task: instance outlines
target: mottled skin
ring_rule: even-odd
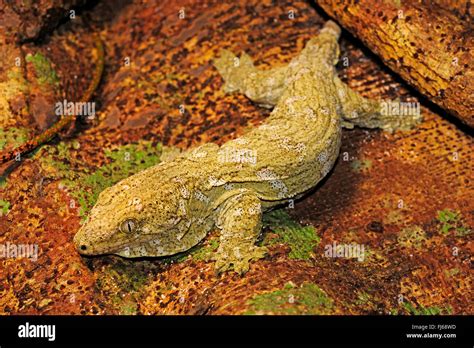
[[[175,158],[145,170],[122,181],[102,192],[87,221],[73,239],[80,254],[115,254],[125,257],[144,257],[170,255],[187,250],[201,241],[214,226],[220,229],[220,244],[214,258],[217,271],[232,269],[242,274],[249,269],[249,260],[263,258],[267,248],[255,246],[255,242],[261,230],[262,213],[275,206],[300,197],[317,184],[332,168],[339,152],[342,126],[380,127],[389,131],[408,128],[419,121],[419,117],[384,116],[380,112],[380,102],[366,100],[352,91],[338,79],[335,68],[339,52],[337,41],[341,30],[334,22],[327,22],[319,36],[310,40],[302,52],[286,66],[264,71],[256,69],[248,56],[244,55],[239,59],[226,50],[214,64],[226,82],[224,90],[241,92],[260,105],[275,108],[263,124],[240,137],[220,146],[210,143],[187,151]]]

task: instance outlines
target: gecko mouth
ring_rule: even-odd
[[[145,245],[149,242],[155,239],[153,237],[152,235],[151,237],[144,239],[137,240],[133,242],[131,242],[121,243],[115,246],[109,248],[107,252],[103,253],[110,254],[114,254],[121,255],[127,252]]]
[[[103,243],[89,243],[85,241],[81,238],[80,234],[77,234],[74,238],[74,243],[78,252],[83,255],[93,256],[95,255],[114,254],[118,254],[123,252],[128,249],[132,250],[131,249],[139,247],[156,238],[157,237],[152,235],[147,238],[143,238],[138,239],[138,237],[134,240],[120,241],[113,243],[107,242],[107,244]]]

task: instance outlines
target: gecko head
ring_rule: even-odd
[[[188,245],[192,243],[182,226],[186,227],[186,202],[180,194],[178,183],[174,182],[165,176],[156,178],[155,174],[145,171],[128,178],[105,190],[100,194],[86,221],[74,237],[74,243],[78,252],[85,255],[116,254],[125,257],[141,257],[170,255],[188,249]]]

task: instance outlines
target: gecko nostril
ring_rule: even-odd
[[[85,251],[87,248],[86,244],[85,246],[83,243],[80,247],[81,250]]]

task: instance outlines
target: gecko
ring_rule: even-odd
[[[74,237],[74,244],[79,253],[85,255],[115,254],[127,258],[168,256],[188,250],[199,243],[213,229],[220,230],[219,245],[212,258],[217,272],[233,271],[242,274],[248,271],[251,262],[265,257],[269,249],[256,243],[262,228],[262,213],[302,197],[318,184],[331,170],[337,160],[341,143],[342,128],[362,127],[383,129],[391,132],[398,129],[409,129],[421,121],[421,116],[389,115],[381,111],[381,101],[369,100],[353,91],[338,78],[335,66],[339,58],[338,40],[341,30],[334,21],[327,21],[317,36],[309,40],[302,51],[287,65],[264,70],[255,67],[250,57],[244,53],[239,57],[224,49],[214,65],[223,78],[225,92],[240,92],[259,105],[274,109],[263,123],[240,136],[221,145],[210,143],[186,150],[172,159],[164,161],[127,178],[101,192],[87,219]]]

